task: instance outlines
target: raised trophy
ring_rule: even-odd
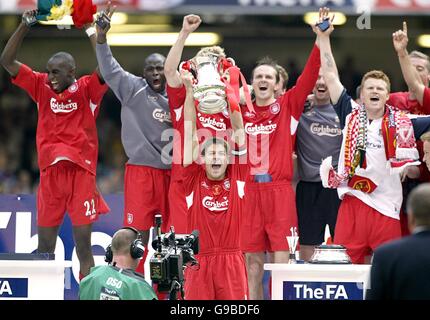
[[[291,235],[286,237],[288,242],[289,248],[289,259],[288,263],[291,264],[295,264],[297,263],[296,256],[296,250],[299,238],[298,236],[297,229],[296,227],[290,227]]]
[[[227,107],[226,92],[226,86],[220,78],[224,76],[224,67],[223,63],[227,62],[230,67],[235,65],[234,59],[230,58],[223,59],[219,54],[208,52],[203,55],[196,56],[188,62],[182,63],[181,68],[190,70],[196,78],[193,85],[194,98],[198,103],[197,107],[200,112],[207,114],[213,114],[221,112]]]

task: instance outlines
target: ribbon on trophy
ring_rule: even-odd
[[[231,65],[222,70],[229,75],[229,78],[225,77],[221,78],[226,87],[226,91],[227,99],[230,105],[232,111],[240,111],[239,104],[240,100],[240,92],[239,90],[241,81],[245,96],[245,100],[247,107],[249,111],[255,113],[251,99],[251,95],[245,78],[236,65]],[[225,66],[225,63],[222,64]]]
[[[60,20],[67,16],[71,16],[74,24],[78,28],[82,28],[85,24],[93,22],[93,16],[97,11],[96,5],[93,5],[92,0],[37,0],[37,11],[36,20],[41,21]]]
[[[240,89],[240,82],[244,88],[246,100],[246,105],[250,112],[255,112],[252,103],[248,86],[244,77],[232,58],[226,58],[211,52],[209,52],[204,55],[197,56],[190,60],[181,63],[180,68],[191,72],[194,76],[193,83],[193,87],[194,97],[197,103],[197,107],[202,113],[213,114],[221,112],[226,108],[228,103],[232,111],[240,111],[239,103],[240,99],[239,87]]]

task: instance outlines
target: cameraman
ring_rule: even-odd
[[[106,266],[97,266],[92,268],[90,274],[83,279],[80,283],[79,296],[80,300],[151,300],[158,299],[154,291],[141,274],[134,272],[144,252],[144,247],[141,241],[139,232],[135,229],[131,227],[124,227],[116,232],[113,237],[111,245],[106,250],[106,261],[113,264]]]
[[[192,203],[188,208],[187,230],[200,230],[200,244],[199,253],[196,257],[201,267],[197,270],[193,268],[187,268],[185,272],[185,298],[189,300],[242,300],[247,299],[248,292],[246,268],[243,254],[240,248],[241,211],[245,177],[248,171],[248,167],[246,163],[246,149],[233,152],[244,157],[240,159],[241,165],[238,157],[230,157],[228,144],[226,140],[227,132],[220,136],[209,137],[201,146],[202,165],[196,163],[199,147],[196,125],[196,111],[194,103],[191,72],[183,71],[181,76],[186,89],[186,97],[184,107],[184,165],[183,181],[187,194],[193,194]],[[243,148],[245,140],[242,117],[238,105],[229,104],[229,112],[235,145]]]

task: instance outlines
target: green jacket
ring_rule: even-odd
[[[79,291],[79,300],[151,300],[158,299],[153,289],[145,280],[143,276],[129,269],[123,269],[113,266],[97,266],[92,268],[90,274],[81,281]]]

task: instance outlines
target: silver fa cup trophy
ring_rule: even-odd
[[[202,56],[197,56],[192,59],[191,63],[196,75],[196,82],[193,87],[194,97],[198,102],[198,108],[202,113],[211,114],[222,112],[227,107],[226,94],[225,90],[226,86],[221,80],[220,68],[219,67],[220,59],[218,55],[209,53],[209,54]],[[234,65],[234,60],[230,58],[226,59]]]
[[[288,242],[289,248],[289,264],[293,264],[297,263],[296,256],[296,250],[299,238],[298,236],[297,229],[296,227],[292,227],[290,228],[291,232],[291,236],[288,236],[286,237]]]

